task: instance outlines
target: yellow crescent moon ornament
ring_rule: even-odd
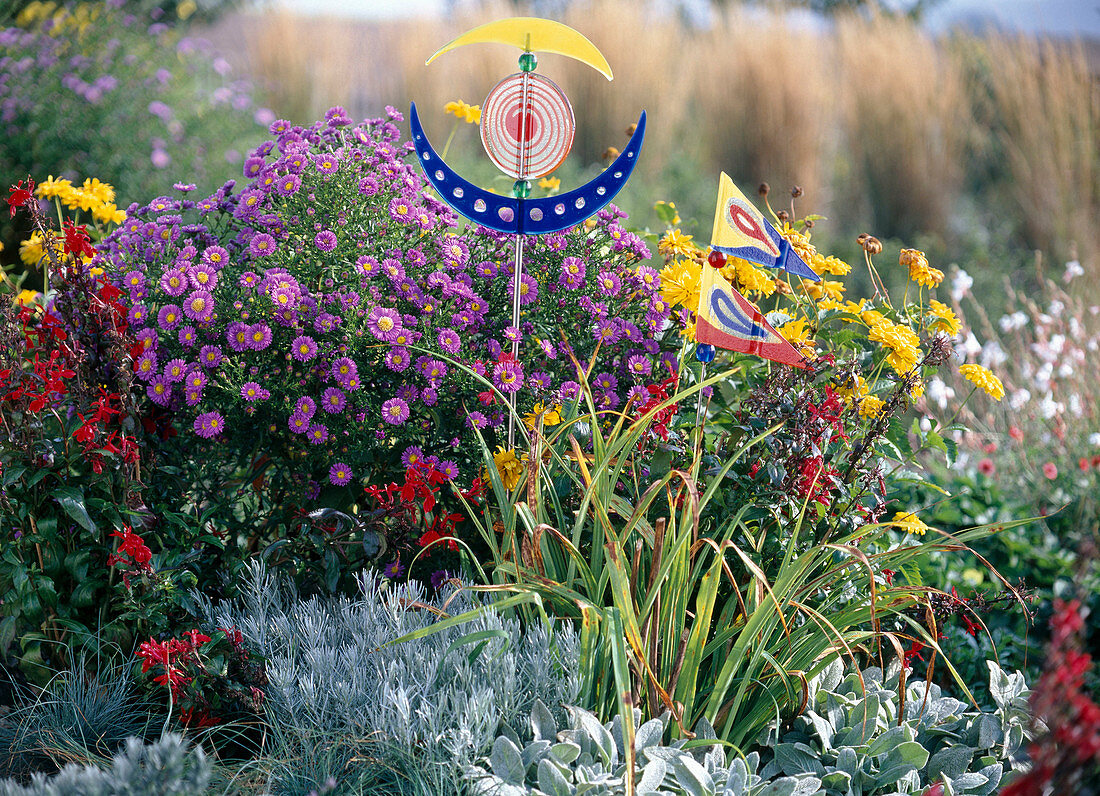
[[[609,81],[613,79],[611,67],[601,52],[584,36],[574,29],[559,22],[531,17],[513,17],[487,23],[465,32],[442,47],[425,62],[427,66],[440,55],[468,44],[494,42],[512,45],[526,52],[545,52],[563,55],[587,64],[605,76]]]

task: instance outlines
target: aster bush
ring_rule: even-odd
[[[227,477],[236,473],[239,495],[265,521],[316,503],[340,509],[364,498],[363,485],[400,481],[410,466],[423,461],[459,483],[470,483],[481,469],[474,429],[497,440],[506,420],[504,397],[515,395],[520,413],[551,408],[579,393],[570,354],[585,359],[595,354],[600,406],[614,410],[648,378],[660,353],[659,335],[667,315],[656,271],[641,263],[649,253],[643,241],[619,225],[623,214],[610,205],[582,228],[527,241],[520,329],[510,327],[510,239],[482,228],[459,228],[453,212],[424,190],[426,183],[407,158],[412,145],[399,142],[398,112],[357,124],[338,107],[307,129],[277,120],[272,137],[245,158],[243,190],[231,182],[204,199],[176,193],[130,209],[126,223],[105,242],[97,264],[128,297],[130,326],[142,348],[133,369],[149,403],[166,413],[180,433],[176,441],[203,473],[192,479],[215,503]],[[511,340],[523,337],[520,359],[511,357]]]

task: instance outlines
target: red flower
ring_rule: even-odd
[[[19,180],[18,183],[10,188],[10,195],[8,201],[10,208],[10,217],[14,216],[18,208],[27,204],[33,199],[34,183],[33,179],[28,176],[26,189],[23,186],[23,180]]]
[[[70,221],[65,221],[64,226],[65,239],[64,248],[64,252],[78,256],[94,257],[95,253],[95,249],[91,246],[86,230],[86,225],[75,225]]]

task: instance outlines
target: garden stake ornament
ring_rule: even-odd
[[[774,329],[756,307],[733,287],[718,271],[725,265],[726,253],[768,267],[778,268],[812,281],[819,281],[820,277],[805,263],[793,248],[750,202],[726,174],[721,172],[717,204],[712,232],[711,251],[703,268],[696,320],[696,358],[701,364],[700,382],[705,379],[707,366],[716,357],[716,347],[756,355],[769,360],[806,369],[805,357]],[[701,426],[703,398],[700,391],[697,410],[697,426]]]
[[[626,182],[632,172],[644,139],[646,116],[644,110],[625,149],[603,173],[580,187],[557,196],[531,199],[531,178],[543,177],[558,167],[571,149],[575,128],[573,111],[563,91],[553,81],[535,73],[537,65],[536,51],[565,55],[593,67],[611,81],[612,71],[602,53],[579,32],[560,23],[532,17],[506,18],[474,28],[445,45],[427,60],[426,65],[445,52],[473,43],[496,42],[519,47],[519,72],[505,77],[489,93],[482,106],[480,129],[483,146],[496,167],[515,179],[510,197],[494,194],[463,179],[442,160],[425,136],[414,102],[410,107],[410,125],[415,149],[424,172],[445,203],[471,221],[494,230],[515,235],[513,278],[512,327],[520,328],[520,308],[523,265],[524,235],[548,234],[581,224],[609,203]],[[508,447],[514,449],[516,392],[509,393]],[[518,359],[520,339],[512,340],[511,356]]]

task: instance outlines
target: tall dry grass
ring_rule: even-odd
[[[904,21],[888,18],[840,18],[828,31],[793,25],[788,17],[733,8],[715,17],[710,29],[690,29],[674,16],[662,16],[646,4],[605,0],[572,6],[560,20],[582,31],[605,53],[617,76],[612,84],[587,67],[560,56],[542,55],[540,70],[561,84],[574,104],[578,123],[572,163],[592,169],[607,146],[622,146],[625,129],[644,107],[650,115],[647,142],[634,185],[649,194],[622,200],[631,209],[645,208],[657,199],[674,199],[703,235],[709,227],[717,171],[726,170],[749,191],[764,180],[781,190],[798,183],[808,196],[799,209],[830,215],[834,232],[870,231],[887,238],[927,231],[947,257],[960,242],[995,239],[1024,253],[1041,248],[1057,259],[1075,255],[1100,272],[1100,238],[1095,221],[1100,215],[1100,84],[1080,45],[997,35],[936,37]],[[345,106],[355,117],[377,113],[385,103],[404,108],[415,98],[432,141],[445,139],[453,121],[442,114],[441,105],[455,97],[478,103],[501,77],[516,70],[514,51],[499,44],[460,48],[425,68],[424,59],[460,30],[516,12],[502,3],[452,19],[371,22],[299,17],[273,11],[238,16],[224,30],[241,66],[271,89],[276,112],[300,122],[316,118],[334,103]],[[481,161],[473,135],[457,147],[458,166]]]

